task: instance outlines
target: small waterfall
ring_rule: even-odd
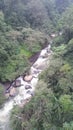
[[[18,88],[18,94],[13,98],[7,102],[6,102],[4,106],[0,111],[0,130],[12,130],[10,127],[9,123],[10,113],[14,105],[21,105],[23,101],[27,101],[26,100],[31,98],[34,93],[36,84],[37,84],[38,80],[38,76],[46,67],[49,61],[49,58],[51,54],[51,49],[50,51],[51,45],[47,45],[49,46],[47,47],[41,51],[41,52],[37,60],[32,66],[30,69],[30,76],[31,74],[33,78],[32,79],[30,82],[27,82],[23,80],[22,76],[18,77],[17,80],[18,78],[21,82],[21,87]],[[30,86],[31,88],[29,90],[24,88],[26,87],[24,86]]]

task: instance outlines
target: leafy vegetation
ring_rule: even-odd
[[[33,55],[38,52],[45,46],[47,46],[49,38],[49,37],[45,35],[45,34],[41,32],[36,30],[36,31],[30,28],[24,28],[20,31],[14,30],[11,26],[6,24],[5,21],[4,15],[3,12],[0,12],[0,30],[1,28],[0,37],[0,80],[1,82],[10,81],[12,80],[17,76],[24,73],[25,71],[29,69],[30,64],[28,60],[28,58],[29,58]]]

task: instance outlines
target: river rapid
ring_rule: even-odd
[[[38,80],[38,77],[41,72],[46,68],[49,63],[50,59],[50,56],[52,52],[51,49],[51,45],[49,44],[46,48],[41,51],[39,56],[35,63],[31,66],[30,71],[30,75],[34,76],[33,77],[30,82],[27,82],[23,80],[22,76],[18,77],[17,79],[21,81],[21,87],[18,88],[18,93],[14,98],[8,99],[10,100],[5,103],[3,108],[1,109],[0,110],[0,130],[12,130],[12,129],[9,124],[9,120],[11,111],[14,106],[14,105],[18,105],[21,106],[23,102],[29,99],[31,99],[31,98],[34,94],[35,88],[37,84]],[[26,84],[27,86],[31,86],[31,88],[27,89],[25,89]]]

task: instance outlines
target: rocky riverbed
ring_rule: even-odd
[[[24,74],[26,75],[21,76],[16,79],[15,80],[10,86],[10,87],[6,89],[6,94],[5,94],[7,98],[12,97],[14,98],[14,102],[16,102],[16,104],[20,104],[19,102],[23,103],[22,102],[22,99],[25,100],[27,96],[27,98],[28,98],[32,96],[33,94],[34,96],[34,89],[36,84],[35,81],[36,83],[38,79],[38,75],[46,68],[48,59],[49,59],[49,55],[51,54],[50,45],[49,46],[42,50],[38,58],[34,64],[32,66],[30,70],[29,74]],[[24,96],[21,96],[22,95]]]
[[[5,103],[4,107],[0,110],[0,122],[3,127],[2,123],[3,124],[6,124],[7,126],[8,121],[7,121],[9,118],[10,112],[12,109],[14,105],[20,105],[18,106],[23,107],[26,103],[30,101],[31,97],[34,96],[35,92],[35,87],[37,86],[38,78],[39,74],[46,68],[49,63],[52,52],[50,49],[51,46],[49,44],[48,47],[47,47],[41,51],[41,52],[38,58],[35,63],[31,66],[29,73],[30,74],[23,75],[25,76],[20,76],[12,83],[8,89],[6,89],[6,95],[8,99],[9,97],[9,101]],[[1,130],[8,130],[5,128],[3,129]]]

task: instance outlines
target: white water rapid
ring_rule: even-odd
[[[41,52],[37,60],[32,66],[30,69],[30,75],[34,76],[33,77],[31,81],[29,82],[24,81],[21,75],[18,79],[17,77],[17,79],[21,80],[21,87],[18,88],[18,93],[15,97],[11,99],[7,102],[6,102],[4,106],[0,111],[0,130],[12,130],[9,125],[9,121],[10,113],[14,105],[21,105],[23,101],[27,101],[26,100],[31,98],[34,93],[35,87],[38,81],[38,76],[46,67],[49,61],[49,60],[51,53],[51,49],[50,51],[51,45],[47,45],[49,46],[47,47],[41,51]],[[28,85],[32,87],[29,89],[25,89],[26,84],[28,87]]]

